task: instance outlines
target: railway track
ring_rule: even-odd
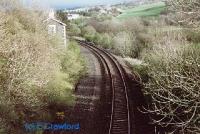
[[[81,45],[91,50],[100,60],[104,66],[104,67],[106,71],[105,75],[108,75],[109,77],[111,94],[111,107],[110,118],[108,134],[132,134],[131,128],[130,111],[129,104],[128,89],[127,87],[125,75],[123,69],[115,57],[106,51],[102,49],[97,47],[91,43],[88,43],[84,41],[78,41]]]

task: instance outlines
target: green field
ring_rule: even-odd
[[[142,5],[129,9],[125,10],[121,15],[117,16],[118,19],[126,19],[132,17],[138,17],[153,16],[158,16],[161,12],[165,10],[166,6],[164,2],[159,2],[157,3]]]

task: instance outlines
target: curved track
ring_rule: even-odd
[[[105,66],[105,75],[108,75],[110,80],[110,90],[112,91],[111,104],[110,123],[108,133],[111,134],[131,134],[131,126],[129,102],[128,93],[127,89],[128,90],[123,69],[114,56],[109,53],[106,51],[97,47],[91,43],[88,43],[84,41],[78,41],[80,44],[89,49],[98,57]]]

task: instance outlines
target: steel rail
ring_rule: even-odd
[[[109,130],[109,134],[131,134],[131,129],[130,110],[128,93],[128,87],[126,83],[126,80],[125,75],[121,66],[115,57],[108,52],[103,49],[96,47],[93,43],[89,43],[84,41],[79,41],[79,43],[93,51],[93,53],[99,57],[100,57],[106,66],[111,82],[112,98],[112,108],[111,113]],[[118,89],[115,86],[113,74],[111,73],[111,69],[108,64],[107,60],[115,67],[117,71],[116,75],[117,75],[120,77],[123,88],[123,92],[121,95],[121,97],[119,93],[118,94],[117,96]],[[120,104],[121,105],[120,103],[116,103],[119,101],[123,101],[124,104],[125,102],[126,108],[121,106],[123,108],[121,109],[120,110],[120,106],[116,106],[116,104]],[[123,124],[119,122],[121,121],[122,122],[126,121],[127,122],[127,126],[123,126]],[[124,115],[123,111],[124,112],[125,112],[126,117],[123,117]],[[127,127],[127,130],[123,130],[125,129],[122,127]],[[125,96],[123,99],[123,93],[124,95]]]

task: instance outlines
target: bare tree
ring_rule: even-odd
[[[169,0],[168,3],[170,6],[170,10],[174,11],[177,14],[176,19],[177,19],[179,23],[189,26],[195,27],[199,27],[200,21],[200,1],[198,0]]]
[[[200,83],[200,58],[199,60],[200,51],[199,46],[194,44],[187,45],[188,42],[177,44],[175,44],[176,39],[171,39],[168,37],[163,43],[157,40],[157,44],[152,48],[152,52],[148,52],[146,59],[149,65],[148,68],[148,72],[150,79],[145,85],[145,92],[152,97],[149,102],[148,108],[144,108],[151,116],[152,122],[161,126],[164,127],[170,128],[171,131],[176,134],[200,134],[200,127],[199,123],[200,119]]]

